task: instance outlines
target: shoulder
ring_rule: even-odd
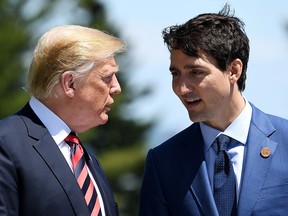
[[[1,120],[0,121],[0,144],[3,148],[8,149],[12,149],[16,150],[20,147],[24,146],[23,143],[28,144],[32,144],[31,140],[38,140],[34,138],[43,136],[47,131],[47,130],[40,121],[36,115],[27,103],[20,111],[13,115],[7,117]]]
[[[21,110],[16,113],[5,118],[0,120],[0,125],[1,131],[0,129],[0,134],[5,134],[10,131],[20,130],[18,129],[24,126],[22,125],[26,123],[25,122],[24,118],[31,119],[32,122],[31,115],[32,117],[34,112],[33,112],[28,102]],[[35,114],[34,114],[35,116],[37,115]]]
[[[288,140],[288,132],[287,134],[288,128],[288,120],[284,118],[271,114],[266,113],[257,108],[253,105],[252,106],[252,117],[251,124],[255,125],[257,128],[268,136],[273,137],[287,137]]]
[[[288,120],[282,117],[267,113],[257,108],[257,107],[250,103],[252,107],[252,121],[258,121],[262,120],[263,121],[267,121],[269,120],[274,126],[278,126],[287,127],[288,125]]]
[[[0,121],[0,136],[2,136],[6,134],[15,133],[15,135],[17,135],[16,131],[19,131],[19,127],[20,129],[23,125],[23,121],[21,117],[17,115],[14,115],[7,117],[1,120]]]
[[[150,150],[152,152],[156,154],[175,154],[177,151],[182,150],[185,145],[190,145],[193,140],[197,140],[200,136],[202,140],[202,136],[199,124],[197,123],[193,123],[193,124],[181,131],[171,137],[159,145]]]
[[[275,115],[267,114],[268,117],[272,123],[275,129],[275,131],[271,137],[280,137],[285,138],[288,142],[288,120]]]

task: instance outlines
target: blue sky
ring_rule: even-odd
[[[247,75],[246,89],[243,94],[252,103],[265,112],[288,118],[288,33],[284,30],[285,23],[288,23],[288,0],[265,1],[257,0],[233,0],[229,1],[215,0],[179,0],[175,1],[163,0],[148,0],[144,1],[126,0],[122,1],[116,0],[102,0],[107,9],[109,21],[115,25],[121,33],[123,38],[129,42],[129,52],[132,57],[133,65],[129,74],[129,83],[137,89],[150,85],[154,90],[149,97],[142,98],[136,103],[130,106],[129,114],[133,113],[134,117],[142,121],[153,119],[157,120],[157,126],[149,138],[152,146],[157,145],[179,131],[191,124],[187,112],[171,89],[171,76],[168,69],[169,65],[169,53],[162,40],[161,33],[164,28],[171,25],[183,23],[200,13],[213,12],[218,12],[226,2],[235,10],[235,14],[246,23],[246,32],[250,40],[251,52]]]

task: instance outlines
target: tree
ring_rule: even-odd
[[[32,51],[40,35],[50,27],[61,24],[78,24],[97,28],[110,33],[115,36],[119,36],[118,30],[111,24],[107,22],[105,10],[104,6],[96,0],[75,0],[65,1],[45,0],[41,1],[35,0],[2,0],[0,4],[0,44],[1,48],[0,53],[0,72],[1,76],[0,83],[0,96],[1,100],[0,115],[0,119],[14,113],[18,110],[28,101],[29,97],[22,89],[25,84],[25,70],[26,72],[31,59]],[[116,102],[110,113],[109,121],[106,125],[98,127],[80,135],[82,142],[88,144],[88,148],[92,149],[100,160],[113,190],[119,205],[121,215],[137,215],[138,207],[139,189],[143,170],[144,158],[144,154],[143,147],[145,143],[145,135],[152,123],[139,124],[136,120],[123,115],[123,111],[126,105],[134,101],[134,96],[130,88],[126,83],[127,77],[126,68],[125,73],[119,72],[119,79],[122,89],[122,94],[115,98]],[[121,64],[128,68],[128,56],[120,56],[117,60]],[[145,90],[141,92],[137,94],[146,94],[150,92]],[[63,8],[65,8],[65,14],[63,14]]]

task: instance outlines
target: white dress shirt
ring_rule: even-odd
[[[62,153],[68,164],[72,172],[73,172],[72,165],[70,149],[70,146],[64,141],[71,131],[71,129],[67,126],[65,122],[63,121],[54,113],[42,103],[37,99],[35,97],[31,97],[29,103],[32,109],[45,126],[49,132]],[[102,216],[105,216],[105,213],[103,201],[101,194],[95,180],[88,167],[88,172],[91,179],[94,185],[99,198],[101,208]]]
[[[239,195],[241,179],[243,160],[244,156],[244,152],[249,130],[251,118],[252,118],[252,108],[245,98],[245,106],[243,110],[240,114],[227,128],[224,132],[219,131],[209,126],[202,122],[200,122],[200,126],[204,141],[204,153],[209,177],[212,191],[213,191],[213,187],[214,165],[216,157],[216,149],[212,145],[217,136],[218,136],[222,133],[234,139],[228,147],[228,153],[231,159],[236,177],[237,198],[238,200]]]

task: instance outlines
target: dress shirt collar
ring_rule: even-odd
[[[202,122],[200,122],[200,126],[203,137],[205,147],[205,151],[208,151],[211,145],[216,138],[220,133],[222,133],[236,140],[244,145],[245,145],[247,140],[250,124],[250,123],[252,116],[252,108],[248,101],[244,98],[245,102],[245,106],[243,110],[235,120],[228,126],[224,132],[222,132],[216,129],[209,126]]]
[[[68,136],[71,131],[71,129],[67,126],[65,122],[63,121],[54,113],[47,107],[37,99],[35,97],[31,97],[29,103],[31,107],[38,117],[42,122],[45,126],[53,138],[57,145],[61,145],[59,144]]]

